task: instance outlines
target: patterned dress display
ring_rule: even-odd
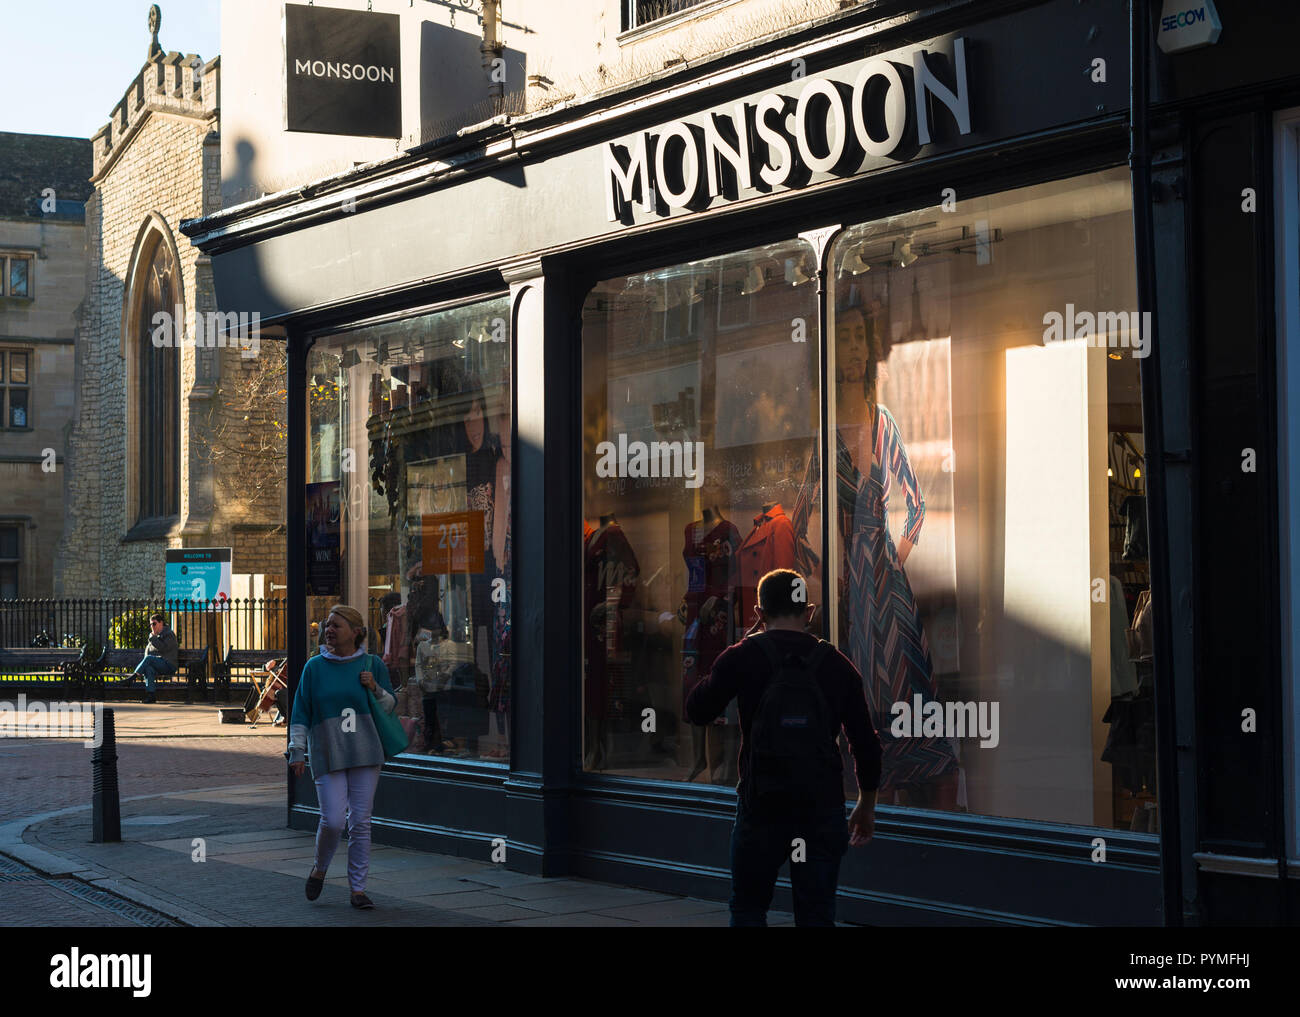
[[[901,788],[917,787],[957,768],[957,759],[950,741],[939,737],[894,736],[890,730],[893,703],[906,703],[911,710],[919,693],[923,704],[939,700],[931,659],[916,601],[887,525],[888,499],[895,475],[908,507],[902,535],[915,544],[924,520],[925,504],[895,420],[888,410],[880,405],[873,430],[873,456],[869,473],[860,472],[843,440],[837,437],[838,528],[847,548],[847,568],[840,582],[847,587],[847,610],[840,610],[840,644],[863,676],[867,702],[882,745],[882,772],[879,788],[882,798]],[[814,450],[804,488],[814,500],[821,475]]]

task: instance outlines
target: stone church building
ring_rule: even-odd
[[[64,538],[54,567],[56,597],[163,596],[165,549],[181,547],[231,547],[236,574],[284,574],[283,434],[284,378],[280,344],[214,336],[210,324],[224,317],[214,303],[210,264],[177,230],[180,223],[220,209],[220,58],[204,62],[197,55],[162,51],[155,34],[151,55],[93,140],[93,192],[86,206],[87,287],[75,365],[75,405],[66,468]],[[251,595],[271,595],[259,587]]]

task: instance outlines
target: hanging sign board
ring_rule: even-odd
[[[400,20],[398,15],[286,3],[283,23],[286,85],[285,126],[288,131],[400,139],[402,132],[400,58]]]
[[[205,549],[181,548],[165,550],[165,595],[168,600],[197,601],[203,602],[215,600],[228,603],[231,597],[232,569],[232,548]]]

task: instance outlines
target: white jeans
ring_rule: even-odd
[[[349,837],[348,858],[348,877],[352,893],[364,892],[368,870],[371,838],[370,825],[373,803],[381,768],[377,765],[356,767],[330,772],[314,780],[321,812],[316,839],[315,870],[322,873],[326,872],[340,842],[346,816]]]

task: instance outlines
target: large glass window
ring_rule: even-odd
[[[735,785],[739,729],[735,704],[719,723],[701,729],[685,722],[682,702],[722,650],[741,637],[752,622],[757,579],[774,567],[816,568],[821,548],[820,503],[804,481],[820,436],[818,311],[813,250],[800,240],[608,281],[596,287],[585,303],[583,323],[584,401],[584,765],[591,770]],[[820,603],[820,583],[809,589],[810,602]]]
[[[1150,351],[1150,332],[1137,314],[1128,174],[1117,170],[929,209],[846,229],[832,249],[830,366],[837,381],[831,405],[837,454],[834,506],[836,623],[839,645],[860,670],[884,749],[881,802],[1154,832],[1156,776],[1139,363]]]
[[[384,658],[398,696],[399,714],[411,738],[410,752],[501,761],[508,760],[510,699],[512,384],[508,298],[502,298],[322,338],[308,355],[309,429],[307,508],[309,654],[317,651],[319,628],[330,605],[343,601],[367,613],[373,629],[368,648]]]
[[[1140,364],[1150,352],[1150,329],[1137,313],[1129,182],[1122,168],[844,228],[829,251],[827,363],[833,468],[819,463],[818,310],[811,249],[799,241],[604,282],[589,295],[584,312],[584,671],[585,765],[589,770],[734,784],[739,719],[696,732],[681,717],[681,698],[752,621],[753,585],[767,568],[791,566],[810,574],[810,602],[825,605],[824,629],[856,666],[884,749],[881,803],[1151,832],[1158,831]],[[699,485],[685,484],[664,444],[700,449]],[[745,553],[754,546],[783,549],[753,564]],[[820,553],[823,498],[832,544]],[[852,766],[845,767],[847,797],[856,797]]]

